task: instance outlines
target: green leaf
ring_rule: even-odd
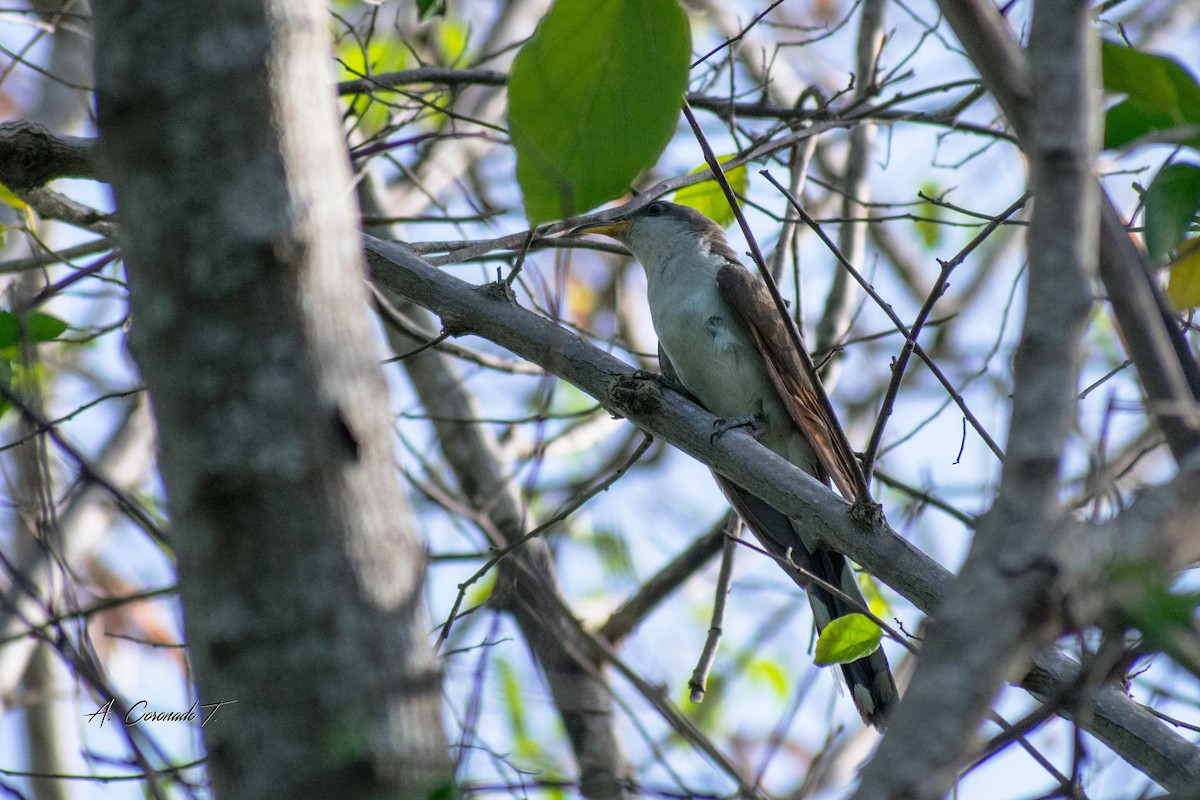
[[[878,618],[885,618],[892,615],[892,610],[887,600],[883,595],[874,579],[867,572],[859,572],[856,577],[859,588],[867,602],[868,610]]]
[[[454,800],[458,796],[456,787],[454,783],[449,781],[435,786],[427,792],[427,800]]]
[[[41,312],[32,312],[25,315],[23,331],[22,322],[16,314],[8,311],[0,311],[0,349],[16,346],[22,339],[22,335],[32,342],[44,342],[54,340],[68,329],[68,325],[65,321]]]
[[[514,61],[508,87],[510,135],[517,154],[517,177],[524,195],[527,217],[534,224],[572,215],[625,193],[638,174],[653,165],[674,133],[687,78],[690,47],[688,20],[677,0],[558,0]]]
[[[489,600],[495,588],[496,582],[496,571],[494,570],[487,574],[481,579],[472,585],[464,599],[464,604],[466,608],[474,608],[480,606]]]
[[[336,53],[339,64],[338,75],[339,80],[353,80],[364,76],[403,70],[408,66],[408,51],[399,37],[376,34],[366,46],[351,37],[338,43]],[[374,135],[390,123],[393,110],[377,98],[392,95],[381,88],[369,94],[353,95],[346,100],[354,115],[361,118],[359,125],[361,132],[368,136]]]
[[[1177,311],[1191,310],[1200,307],[1200,237],[1181,242],[1179,249],[1180,256],[1171,264],[1166,295]]]
[[[5,185],[0,182],[0,202],[5,204],[20,212],[25,213],[29,212],[29,207],[27,203],[20,198],[10,189]]]
[[[1145,219],[1147,248],[1151,258],[1156,260],[1173,251],[1183,239],[1190,223],[1196,216],[1200,201],[1200,166],[1186,163],[1175,163],[1163,167],[1155,177],[1145,194]]]
[[[1196,136],[1191,127],[1200,124],[1200,85],[1186,69],[1173,59],[1141,52],[1112,41],[1103,41],[1101,50],[1104,88],[1110,92],[1127,95],[1127,99],[1113,106],[1106,112],[1105,149],[1121,147],[1135,140],[1147,138],[1187,143],[1194,147],[1200,147],[1200,136]],[[1172,135],[1166,132],[1179,126],[1185,130],[1181,135]]]
[[[676,203],[694,208],[724,227],[731,225],[736,218],[720,185],[714,178],[684,187],[675,192],[673,199]],[[744,196],[748,189],[749,179],[747,167],[743,164],[726,171],[725,176],[735,194]],[[724,163],[736,157],[736,153],[718,156],[718,162]],[[689,174],[696,174],[709,170],[708,164],[704,164],[690,171]]]
[[[513,666],[507,660],[499,659],[496,663],[496,675],[499,685],[501,699],[514,735],[519,738],[528,734],[524,712],[524,701],[526,693]]]
[[[784,670],[778,662],[764,659],[754,659],[745,667],[745,674],[752,679],[765,684],[770,687],[779,699],[786,699],[789,693],[791,683]]]
[[[633,578],[636,574],[634,563],[625,538],[608,529],[596,529],[592,536],[592,541],[600,561],[605,571],[624,578]]]
[[[1152,564],[1140,562],[1126,562],[1109,568],[1108,584],[1114,591],[1114,596],[1120,598],[1128,623],[1140,630],[1149,648],[1170,653],[1179,634],[1191,637],[1197,610],[1200,606],[1200,592],[1173,592],[1166,576]]]
[[[0,384],[8,389],[12,389],[14,373],[13,363],[10,359],[4,358],[0,358]],[[0,398],[0,418],[4,415],[10,407],[8,400]]]
[[[25,221],[24,226],[33,231],[36,227],[36,220],[35,213],[29,205],[4,184],[0,183],[0,202],[11,207],[19,213]]]
[[[941,243],[944,227],[939,223],[945,216],[945,211],[943,207],[924,200],[918,211],[920,218],[913,223],[926,249],[931,250]],[[920,188],[920,193],[927,197],[941,198],[944,192],[937,184],[927,182]]]
[[[434,35],[441,55],[442,63],[448,66],[457,65],[466,56],[470,32],[468,27],[457,20],[446,17],[438,24]]]
[[[1195,147],[1200,147],[1200,137],[1196,137],[1194,141],[1185,135],[1190,126],[1176,126],[1171,115],[1164,113],[1152,113],[1141,108],[1131,101],[1125,100],[1109,108],[1106,115],[1103,149],[1114,149],[1123,147],[1134,142],[1145,143],[1156,141],[1169,141],[1188,144]],[[1185,134],[1183,142],[1179,142],[1173,132],[1181,132]]]
[[[864,615],[855,613],[835,619],[828,624],[818,638],[814,663],[820,666],[850,663],[869,655],[879,648],[883,630],[869,618]]]
[[[447,10],[447,0],[417,0],[418,16],[419,21],[423,21],[433,15],[444,16]]]

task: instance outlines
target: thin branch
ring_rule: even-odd
[[[722,561],[714,591],[714,601],[710,625],[702,651],[692,675],[688,682],[691,703],[700,704],[705,696],[708,676],[714,663],[722,632],[727,602],[731,584],[737,543],[737,531],[740,526],[738,518],[731,514],[727,518],[723,533]]]
[[[792,197],[782,185],[766,170],[760,170],[761,174],[785,195],[801,219],[814,230],[842,265],[856,280],[883,311],[907,340],[911,338],[911,333],[887,302],[881,297],[864,277],[845,258],[837,247],[825,233],[819,224],[808,215],[796,198]],[[949,395],[959,407],[966,419],[999,460],[1003,461],[1003,452],[998,445],[967,406],[963,397],[919,343],[914,343],[914,351],[922,360],[947,391]]]
[[[939,262],[941,267],[939,275],[915,319],[899,355],[892,364],[892,374],[873,431],[862,459],[864,473],[869,477],[873,471],[885,427],[890,416],[910,357],[916,345],[916,340],[938,301],[948,287],[948,279],[952,271],[958,266],[1007,219],[1024,207],[1030,196],[1026,193],[996,217],[953,258],[945,262]]]

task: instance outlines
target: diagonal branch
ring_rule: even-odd
[[[374,282],[435,312],[452,333],[480,335],[574,384],[645,431],[665,439],[737,483],[753,485],[762,498],[804,524],[927,613],[945,597],[954,578],[945,568],[898,536],[883,522],[865,528],[850,519],[850,507],[806,474],[759,445],[746,433],[735,431],[710,442],[713,417],[677,393],[663,390],[656,382],[639,378],[633,369],[570,332],[483,287],[472,286],[425,263],[402,244],[363,237]],[[1108,686],[1094,693],[1090,713],[1080,723],[1127,761],[1165,786],[1178,787],[1200,779],[1200,751],[1115,687]],[[1078,675],[1078,665],[1056,649],[1044,649],[1034,658],[1034,667],[1023,683],[1042,696],[1065,692]],[[1168,516],[1194,514],[1200,492],[1180,492]],[[1146,544],[1147,553],[1163,552],[1156,545]]]

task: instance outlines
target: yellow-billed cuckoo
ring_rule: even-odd
[[[826,484],[832,480],[842,494],[853,500],[855,483],[847,460],[854,457],[829,430],[836,423],[820,408],[785,327],[764,283],[745,269],[727,243],[722,228],[695,209],[659,200],[617,219],[580,226],[573,231],[605,234],[625,244],[645,269],[652,322],[659,339],[663,375],[692,395],[711,413],[729,422],[753,419],[756,438],[768,448]],[[717,483],[751,531],[797,584],[806,589],[819,630],[833,619],[859,610],[865,604],[850,566],[842,554],[824,547],[811,535],[754,494],[714,473]],[[880,728],[898,694],[882,649],[842,668],[853,699],[863,719]],[[806,578],[805,571],[840,589],[853,603]]]

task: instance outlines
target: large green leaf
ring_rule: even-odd
[[[19,343],[23,336],[34,342],[42,342],[54,340],[69,327],[65,321],[41,312],[32,312],[26,315],[23,324],[16,314],[8,311],[0,311],[0,349],[11,347]]]
[[[869,655],[879,648],[883,630],[868,617],[862,614],[854,613],[832,620],[821,633],[817,642],[814,663],[820,666],[850,663]]]
[[[1104,149],[1117,149],[1136,141],[1141,144],[1152,143],[1183,144],[1200,150],[1200,124],[1177,125],[1173,116],[1166,113],[1157,113],[1146,111],[1131,101],[1125,100],[1109,108],[1105,118]]]
[[[1187,163],[1175,163],[1162,167],[1145,193],[1145,216],[1147,249],[1152,259],[1158,259],[1174,250],[1183,239],[1190,223],[1196,216],[1200,201],[1200,166]]]
[[[690,44],[688,21],[677,0],[558,0],[514,61],[508,87],[510,132],[517,155],[517,177],[524,194],[527,217],[533,224],[573,215],[626,192],[635,177],[655,162],[675,130],[687,78]]]
[[[1105,148],[1116,148],[1145,137],[1153,137],[1172,128],[1200,125],[1200,85],[1186,69],[1173,59],[1141,52],[1112,41],[1103,41],[1102,46],[1103,87],[1109,92],[1126,95],[1127,99],[1111,107],[1106,115]],[[1200,146],[1200,137],[1190,134],[1183,140],[1194,146]],[[1179,141],[1180,137],[1167,136],[1166,140]]]

